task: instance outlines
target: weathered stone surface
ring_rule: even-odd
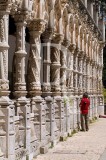
[[[40,153],[46,153],[49,147],[53,147],[59,140],[64,140],[74,132],[72,131],[78,131],[80,126],[80,116],[79,105],[82,94],[86,91],[89,93],[90,102],[90,110],[89,115],[91,120],[95,118],[100,114],[103,114],[103,110],[104,101],[102,93],[102,80],[103,58],[103,53],[105,30],[104,18],[102,18],[97,7],[94,11],[93,8],[98,6],[96,1],[88,5],[87,0],[83,0],[83,3],[77,0],[70,1],[64,0],[56,0],[58,1],[48,0],[1,0],[0,3],[0,153],[1,159],[5,158],[9,160],[31,160]],[[9,42],[10,38],[11,33],[12,43]],[[87,9],[91,15],[88,14]]]

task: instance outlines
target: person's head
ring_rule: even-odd
[[[83,95],[83,98],[88,98],[88,93],[86,91]]]

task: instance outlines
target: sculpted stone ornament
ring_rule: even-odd
[[[1,0],[0,3],[0,11],[5,11],[10,12],[10,11],[13,7],[15,11],[18,6],[20,2],[21,1],[23,0]]]

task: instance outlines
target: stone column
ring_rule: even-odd
[[[34,20],[30,23],[28,27],[30,32],[30,53],[28,63],[28,87],[29,95],[32,96],[37,96],[41,95],[41,88],[40,75],[41,63],[40,50],[41,52],[40,48],[41,50],[40,42],[41,44],[40,40],[40,36],[41,34],[44,30],[45,23],[44,21],[39,19],[36,19]]]
[[[85,79],[86,73],[86,59],[84,55],[83,60],[83,66],[82,70],[83,74],[83,83],[82,81],[83,86],[82,89],[83,87],[83,92],[87,91],[86,90],[86,77]]]
[[[90,67],[89,69],[90,63],[89,58],[87,59],[86,68],[86,73],[87,71],[86,78],[87,90],[88,93],[90,93],[90,87],[89,85],[90,81],[89,83],[90,79],[89,73]]]
[[[9,93],[8,88],[9,90],[8,72],[8,47],[9,49],[8,40],[8,30],[9,14],[9,10],[8,1],[6,4],[6,1],[0,1],[0,148],[2,153],[7,160],[7,158],[10,160],[15,159],[15,140],[14,123],[14,118],[15,114],[14,110],[14,106],[12,102],[8,97]],[[11,4],[10,5],[11,7]]]
[[[68,73],[67,78],[67,86],[68,94],[71,95],[69,94],[74,92],[73,80],[73,76],[74,72],[73,73],[74,69],[73,71],[74,59],[74,54],[76,46],[77,45],[72,44],[69,46],[70,56],[70,60],[69,58],[70,62],[70,65],[68,69],[67,67],[67,75]]]
[[[94,79],[94,60],[92,63],[92,92],[94,95],[94,82],[95,84]]]
[[[36,146],[35,146],[38,151],[40,147],[40,153],[45,153],[47,150],[47,146],[45,145],[49,142],[47,140],[46,123],[46,105],[42,98],[41,97],[42,92],[41,91],[41,80],[40,76],[41,66],[41,56],[40,58],[41,50],[41,46],[40,37],[45,28],[45,21],[41,19],[34,19],[34,20],[30,22],[28,26],[30,33],[30,51],[28,63],[28,86],[29,96],[32,97],[33,108],[34,112],[34,117],[36,117],[34,120],[34,133],[37,135]]]
[[[9,49],[8,40],[8,18],[9,20],[8,15],[9,13],[4,11],[0,11],[0,96],[8,96],[9,92],[8,90],[9,88],[8,73],[8,47]]]
[[[56,35],[55,33],[52,40],[51,53],[51,88],[52,94],[56,96],[59,95],[60,95],[61,88],[60,87],[60,51],[61,43],[63,39],[63,36],[60,34],[56,33]]]
[[[46,32],[43,32],[42,37],[42,42],[43,42],[42,46],[43,56],[43,79],[42,90],[44,98],[46,96],[50,96],[51,92],[50,76],[50,63],[51,65],[50,52],[51,43],[52,35],[53,33],[52,28],[49,28],[44,31]]]
[[[83,51],[80,51],[79,55],[78,56],[78,68],[79,72],[78,77],[78,91],[81,96],[82,94],[82,90],[83,92],[82,87],[82,72],[83,58]]]
[[[16,51],[14,55],[13,62],[13,66],[14,66],[13,70],[14,90],[14,95],[16,99],[16,107],[17,105],[19,109],[17,111],[17,116],[19,116],[19,135],[22,139],[22,144],[18,146],[17,153],[17,155],[19,151],[20,153],[20,148],[24,150],[22,151],[26,152],[27,149],[27,157],[30,157],[30,138],[31,140],[30,134],[31,130],[30,129],[30,121],[29,117],[30,113],[30,106],[29,101],[26,97],[27,92],[26,89],[25,71],[25,60],[27,53],[26,54],[25,43],[25,36],[26,20],[26,14],[22,13],[18,14],[17,13],[14,17],[16,24]],[[24,122],[22,127],[21,125],[22,121]],[[23,137],[21,136],[22,134],[23,136]],[[21,143],[20,141],[19,143]]]
[[[66,95],[66,75],[67,77],[66,71],[67,67],[66,66],[66,62],[67,52],[67,48],[69,44],[68,40],[64,40],[62,44],[62,50],[60,52],[60,60],[61,64],[60,73],[60,79],[61,91],[61,95],[64,95],[62,96]]]
[[[14,68],[14,73],[13,77],[14,81],[14,93],[15,97],[19,98],[19,97],[23,96],[25,97],[27,93],[26,90],[25,74],[25,59],[27,52],[26,54],[25,45],[25,29],[26,25],[25,16],[24,14],[18,14],[20,15],[15,15],[16,27],[16,50],[13,61],[15,62],[13,62]]]
[[[74,89],[74,94],[78,94],[78,57],[79,51],[77,47],[74,53],[74,65],[73,63],[74,75],[73,81]]]

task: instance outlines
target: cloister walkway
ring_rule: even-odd
[[[105,154],[106,152],[105,150],[106,146],[106,118],[100,118],[94,123],[90,124],[90,130],[87,132],[79,132],[75,134],[71,137],[67,138],[67,140],[63,142],[59,142],[56,146],[50,149],[49,149],[48,153],[40,155],[39,155],[33,160],[106,160]]]

